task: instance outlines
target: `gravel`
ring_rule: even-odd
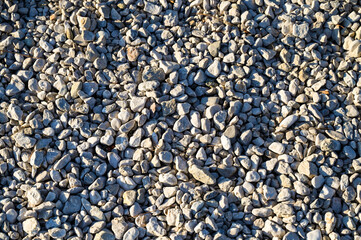
[[[361,52],[360,1],[300,1],[260,0],[230,1],[208,0],[82,1],[70,0],[54,1],[6,1],[0,1],[0,239],[108,239],[112,240],[169,239],[283,239],[360,239],[361,159],[360,125],[361,92]]]

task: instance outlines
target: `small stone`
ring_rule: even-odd
[[[43,201],[42,197],[39,191],[35,188],[31,188],[31,189],[27,191],[26,196],[27,196],[28,202],[29,207],[34,207],[38,205],[43,202]]]
[[[5,92],[7,96],[13,96],[21,92],[25,89],[25,85],[19,77],[15,75],[13,75],[10,82],[7,86]]]
[[[255,171],[251,171],[247,172],[245,180],[249,182],[258,182],[260,179],[260,175]]]
[[[30,237],[36,236],[40,230],[40,225],[36,218],[32,217],[25,220],[22,224],[24,232]]]
[[[159,154],[159,160],[165,163],[169,164],[173,162],[173,156],[171,152],[167,151],[161,151]]]
[[[53,229],[49,229],[49,232],[48,230],[50,237],[51,237],[55,239],[59,239],[64,238],[66,234],[66,230],[65,229],[57,228],[51,228]]]
[[[295,37],[299,37],[299,38],[303,39],[307,36],[309,29],[309,27],[307,23],[302,23],[304,24],[294,24],[293,27],[293,34]]]
[[[280,127],[281,127],[285,130],[292,126],[298,119],[298,116],[296,115],[291,115],[287,117],[280,123]]]
[[[135,227],[133,227],[129,229],[124,235],[123,240],[134,240],[138,239],[139,234],[139,230]]]
[[[274,142],[270,145],[269,145],[268,149],[277,154],[282,154],[284,153],[286,149],[284,145],[282,143],[276,142]]]
[[[196,165],[191,165],[191,166],[188,171],[189,171],[190,175],[191,173],[195,179],[205,184],[207,184],[212,185],[216,183],[216,178],[207,170]]]
[[[128,207],[133,205],[136,199],[136,193],[137,195],[136,191],[132,190],[128,190],[123,193],[123,202],[124,206],[127,206]]]
[[[139,52],[137,48],[135,47],[128,47],[127,50],[127,56],[128,60],[132,62],[136,61],[139,55]]]
[[[62,212],[65,214],[69,215],[77,212],[80,211],[81,205],[81,200],[79,196],[70,196],[68,200],[66,201]]]
[[[206,73],[209,77],[216,78],[220,75],[221,71],[221,64],[218,59],[214,60],[212,64],[208,67]]]
[[[266,234],[272,237],[282,238],[286,233],[284,229],[282,227],[275,223],[269,220],[266,220],[265,223],[264,227],[262,229],[263,232],[268,233]]]
[[[78,97],[78,94],[79,92],[82,88],[82,82],[75,82],[72,84],[71,93],[71,97],[74,98]]]
[[[8,108],[8,112],[7,113],[8,117],[14,120],[19,121],[22,119],[23,113],[23,112],[20,107],[12,103],[11,103]]]
[[[160,174],[159,177],[159,182],[163,183],[164,184],[169,186],[173,186],[177,184],[177,179],[174,175],[170,173],[165,173],[167,174]]]
[[[165,80],[165,74],[163,70],[164,69],[152,67],[146,67],[143,72],[142,75],[142,80],[145,81],[153,81],[160,82]]]
[[[322,235],[320,230],[318,229],[307,233],[307,240],[322,240]]]
[[[319,195],[319,198],[324,199],[331,199],[334,195],[336,191],[332,188],[326,185],[324,185]]]
[[[161,104],[163,116],[167,116],[173,114],[176,110],[176,100],[174,99],[170,99],[172,100],[166,101],[161,102]]]
[[[322,151],[332,152],[333,151],[339,151],[341,149],[341,145],[340,142],[332,139],[324,139],[321,143],[321,147],[320,147]]]
[[[232,146],[231,141],[229,138],[224,135],[222,135],[221,138],[221,142],[223,149],[228,150],[230,150]]]
[[[86,82],[81,85],[83,85],[82,87],[82,91],[90,97],[91,96],[95,94],[98,90],[98,84],[95,82]]]
[[[168,74],[172,72],[176,72],[180,67],[180,65],[178,63],[169,61],[159,61],[159,67],[166,73],[164,74]]]
[[[187,116],[183,115],[185,116],[182,116],[175,122],[173,126],[173,130],[177,132],[183,132],[191,128],[191,124]]]
[[[130,107],[133,112],[139,112],[144,109],[147,99],[146,97],[133,97],[130,101]]]
[[[123,235],[124,235],[128,228],[128,224],[124,219],[123,217],[118,217],[111,220],[111,228],[114,234],[116,239],[122,239]]]
[[[160,226],[157,220],[157,218],[153,217],[151,217],[146,225],[146,228],[149,234],[150,234],[157,237],[165,236],[167,232],[164,228]]]
[[[222,164],[218,166],[217,171],[223,176],[227,178],[231,177],[237,172],[237,168],[233,166],[230,166],[228,167]]]
[[[305,160],[301,162],[298,167],[298,172],[307,176],[310,178],[311,178],[317,175],[318,171],[318,169],[316,165],[313,163]]]
[[[208,46],[208,50],[210,54],[214,57],[217,57],[218,56],[218,52],[220,48],[221,44],[221,42],[219,41],[217,41],[209,45]]]
[[[162,6],[160,6],[156,4],[149,2],[145,1],[144,6],[144,11],[149,13],[153,15],[160,15],[160,14],[162,11]]]
[[[94,240],[115,240],[115,237],[113,233],[106,229],[101,231],[96,234],[95,235]]]
[[[35,167],[38,168],[40,167],[44,160],[44,152],[42,151],[37,150],[33,152],[30,158],[30,164]]]

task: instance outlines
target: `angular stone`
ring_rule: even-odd
[[[297,169],[300,174],[303,174],[311,178],[317,175],[318,173],[318,169],[316,165],[314,163],[304,160],[299,164],[298,169]]]
[[[195,179],[205,184],[212,185],[216,183],[216,178],[206,169],[200,167],[196,165],[191,165],[188,170],[190,174],[192,174]]]

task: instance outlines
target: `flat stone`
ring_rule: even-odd
[[[155,81],[160,82],[165,80],[165,74],[164,70],[160,68],[150,67],[149,66],[145,68],[142,74],[142,80],[145,81]]]
[[[162,11],[162,6],[149,2],[145,1],[144,6],[144,11],[149,13],[153,15],[160,15],[160,14]]]
[[[205,184],[212,185],[216,183],[216,178],[206,169],[200,167],[196,165],[191,165],[188,170],[190,174],[192,174],[195,179]]]
[[[62,211],[63,213],[69,215],[80,211],[81,205],[81,200],[79,196],[70,196],[68,200],[65,203],[64,207]]]
[[[280,128],[281,127],[286,130],[287,129],[293,125],[298,119],[299,117],[296,115],[291,115],[289,116],[288,116],[283,120],[282,121],[280,124]]]

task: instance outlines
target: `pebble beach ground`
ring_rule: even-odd
[[[45,239],[88,240],[244,240],[268,239],[277,240],[341,240],[361,239],[361,124],[360,119],[361,97],[361,0],[111,0],[0,0],[0,239],[41,240]]]

